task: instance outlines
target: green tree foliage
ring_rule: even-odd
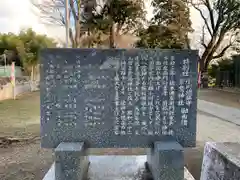
[[[208,69],[208,73],[211,77],[216,78],[217,72],[222,71],[227,71],[232,72],[234,70],[234,66],[232,58],[222,58],[215,64],[211,64]]]
[[[5,62],[9,65],[11,64],[13,60],[16,62],[16,65],[21,66],[22,66],[22,61],[20,61],[20,52],[21,54],[24,50],[24,45],[20,38],[16,35],[12,33],[7,33],[9,34],[0,34],[0,47],[1,47],[0,51],[0,55],[5,54],[6,56],[7,62]],[[1,65],[3,65],[5,63],[2,58]]]
[[[36,34],[32,29],[28,29],[26,30],[22,30],[18,35],[10,33],[6,34],[0,34],[0,45],[1,49],[0,54],[6,54],[7,60],[7,64],[11,64],[13,60],[17,63],[15,64],[23,67],[25,71],[29,71],[29,67],[31,69],[37,65],[38,63],[38,54],[41,49],[49,47],[56,47],[56,44],[53,39],[46,37],[48,36]]]
[[[151,21],[148,27],[140,30],[139,34],[140,40],[136,44],[137,47],[158,48],[174,48],[179,49],[186,48],[190,48],[188,36],[188,32],[192,32],[189,9],[186,2],[183,0],[153,0],[152,5],[154,9],[154,16]]]
[[[109,36],[109,47],[114,49],[115,45],[115,37],[128,33],[133,33],[137,30],[136,29],[140,28],[145,20],[145,17],[146,13],[144,10],[144,1],[142,0],[135,1],[131,0],[107,0],[102,8],[100,8],[100,11],[94,11],[93,13],[93,17],[91,20],[91,24],[96,28],[101,31],[105,34]]]
[[[199,13],[204,22],[204,29],[205,27],[207,32],[206,35],[204,30],[203,32],[201,41],[204,51],[201,57],[200,64],[201,71],[206,71],[210,62],[214,59],[217,59],[223,57],[225,53],[229,48],[233,47],[237,39],[239,33],[240,23],[240,0],[217,0],[213,1],[209,0],[191,0],[192,5]],[[225,47],[221,48],[225,37],[229,37],[229,43],[225,43]],[[210,40],[206,42],[206,36],[210,36]]]
[[[36,34],[32,29],[29,29],[25,31],[24,30],[20,32],[18,36],[21,41],[23,42],[24,46],[24,52],[20,53],[22,61],[24,62],[24,64],[32,66],[36,66],[38,63],[38,59],[39,51],[44,48],[49,47],[56,47],[56,44],[53,39],[46,37],[48,36]]]

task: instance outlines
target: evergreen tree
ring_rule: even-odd
[[[145,47],[156,48],[154,47],[163,48],[178,48],[176,49],[190,48],[189,42],[188,33],[193,31],[191,24],[189,8],[187,3],[183,0],[153,0],[152,5],[154,9],[154,16],[151,21],[149,26],[145,29],[143,29],[139,32],[140,40],[136,43],[137,47]]]

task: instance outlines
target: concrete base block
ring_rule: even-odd
[[[156,142],[155,141],[154,148],[148,150],[147,155],[147,161],[146,168],[150,170],[154,179],[155,180],[183,180],[184,178],[184,160],[183,147],[177,142]]]
[[[88,178],[92,180],[127,180],[125,179],[132,180],[152,180],[153,178],[151,172],[147,171],[144,167],[144,162],[146,162],[147,158],[145,155],[143,156],[89,156],[89,160],[91,161],[91,166],[89,166]],[[55,164],[52,165],[52,166],[45,176],[43,180],[55,180]],[[193,176],[190,174],[187,168],[184,168],[184,180],[194,180]]]
[[[201,176],[201,180],[239,180],[240,178],[240,144],[238,143],[223,143],[207,142],[204,149],[204,154],[202,168]]]
[[[191,173],[190,173],[186,167],[184,167],[184,180],[195,180]]]
[[[56,180],[83,180],[83,179],[86,175],[86,167],[89,163],[85,148],[84,147],[84,143],[61,143],[55,150],[55,176]]]
[[[55,180],[55,163],[53,163],[51,167],[47,173],[45,175],[43,179],[44,180]]]

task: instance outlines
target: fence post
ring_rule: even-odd
[[[15,100],[16,99],[15,86],[16,82],[15,84],[15,62],[12,62],[11,73],[11,81],[13,89],[13,99]]]

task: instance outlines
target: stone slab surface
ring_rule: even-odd
[[[145,180],[149,180],[143,178],[144,176],[144,164],[147,160],[146,156],[90,156],[89,159],[91,163],[90,165],[89,174],[89,178],[92,180]],[[55,169],[55,165],[53,164],[43,180],[55,180],[55,172],[54,174]],[[186,168],[184,168],[184,180],[195,180]]]
[[[91,49],[46,49],[42,51],[40,56],[41,62],[41,81],[40,85],[41,99],[41,145],[45,148],[55,148],[60,142],[86,142],[90,147],[97,148],[103,148],[120,147],[124,148],[145,147],[150,147],[153,142],[161,140],[177,140],[182,146],[187,147],[195,146],[196,137],[197,73],[197,51],[181,50],[152,50],[134,49],[130,50],[118,49],[109,49],[105,50]]]
[[[236,180],[240,179],[240,144],[238,143],[231,142],[217,143],[213,142],[209,142],[205,144],[204,154],[202,168],[201,176],[201,180],[209,180],[207,179],[216,180]]]
[[[69,152],[73,152],[77,151],[78,152],[82,152],[84,147],[84,143],[83,142],[81,143],[67,143],[63,142],[59,144],[55,150],[55,152],[64,152],[62,151]]]

